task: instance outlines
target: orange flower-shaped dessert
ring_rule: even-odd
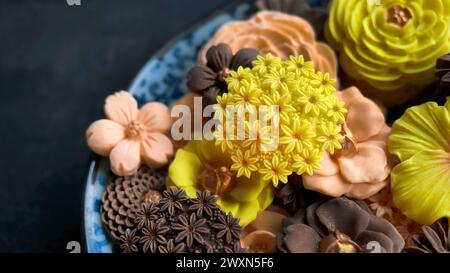
[[[236,21],[225,24],[219,29],[211,40],[204,46],[199,55],[199,62],[205,64],[206,62],[206,53],[211,46],[221,43],[227,43],[234,53],[243,48],[252,48],[256,49],[263,55],[269,53],[284,60],[289,59],[289,56],[297,56],[302,55],[306,61],[312,61],[316,69],[324,73],[328,72],[332,78],[337,78],[336,74],[337,70],[337,62],[336,57],[332,49],[326,43],[317,42],[314,29],[309,22],[299,17],[275,11],[261,11],[247,21]]]
[[[135,99],[128,92],[122,91],[109,96],[106,100],[104,108],[106,119],[98,120],[91,124],[86,133],[88,145],[94,152],[102,156],[109,156],[110,160],[111,169],[116,175],[123,176],[128,176],[134,174],[137,170],[142,162],[151,167],[157,168],[165,165],[172,156],[174,152],[172,142],[166,134],[170,129],[172,123],[169,108],[162,103],[152,102],[145,105],[139,110]]]
[[[303,175],[303,181],[305,188],[323,193],[327,195],[337,197],[343,195],[354,198],[363,199],[370,197],[379,191],[389,183],[389,176],[394,163],[387,151],[387,141],[391,130],[385,123],[384,117],[381,111],[375,103],[363,96],[357,88],[352,87],[336,94],[346,105],[348,111],[344,128],[346,134],[343,146],[343,149],[332,155],[325,153],[324,158],[321,164],[321,169],[315,172],[313,176]]]

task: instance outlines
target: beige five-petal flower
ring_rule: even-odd
[[[125,176],[131,175],[136,172],[142,162],[151,167],[158,168],[164,166],[173,155],[174,151],[172,142],[166,134],[169,130],[172,123],[169,108],[163,104],[156,102],[148,103],[138,110],[138,105],[135,99],[127,91],[120,91],[108,97],[105,103],[104,110],[107,118],[93,122],[89,127],[86,134],[89,147],[96,153],[102,156],[109,156],[110,160],[111,169],[116,175]]]

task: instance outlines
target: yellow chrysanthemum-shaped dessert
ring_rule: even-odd
[[[219,196],[217,203],[224,212],[231,212],[233,216],[240,219],[239,224],[245,226],[256,218],[257,215],[271,204],[273,199],[273,189],[269,180],[264,180],[261,175],[255,175],[250,178],[243,176],[238,177],[230,169],[233,163],[229,155],[225,154],[211,141],[203,140],[201,141],[194,140],[189,142],[186,146],[178,150],[174,160],[169,167],[167,186],[176,186],[185,190],[189,197],[194,198],[197,190],[207,190]]]
[[[342,133],[342,125],[345,120],[346,107],[333,95],[336,91],[334,87],[335,80],[330,77],[328,73],[316,72],[312,63],[304,61],[302,56],[295,57],[291,56],[287,62],[268,54],[264,56],[259,56],[253,63],[253,68],[240,68],[236,71],[231,71],[226,81],[228,85],[228,93],[218,97],[218,102],[215,106],[216,110],[215,118],[220,121],[215,133],[216,143],[225,153],[230,154],[233,163],[230,169],[237,173],[237,177],[245,176],[250,179],[261,174],[264,179],[272,181],[276,187],[280,181],[287,184],[287,177],[295,172],[300,175],[304,173],[311,175],[320,168],[323,152],[327,151],[332,154],[341,147]]]
[[[339,51],[340,63],[352,84],[359,86],[369,96],[380,100],[389,106],[400,104],[417,95],[423,87],[434,80],[434,69],[436,60],[442,55],[450,52],[450,0],[354,0],[333,0],[330,5],[329,19],[325,29],[326,38],[333,47]]]
[[[393,199],[397,207],[403,211],[405,215],[419,223],[428,225],[442,217],[450,218],[450,97],[447,97],[447,103],[443,106],[438,106],[435,102],[430,102],[417,106],[409,108],[401,118],[394,123],[388,144],[390,152],[398,157],[401,163],[394,168],[391,174],[392,191]]]

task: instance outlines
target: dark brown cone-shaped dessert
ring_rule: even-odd
[[[411,253],[450,253],[450,228],[448,219],[443,218],[438,221],[434,223],[430,226],[422,226],[422,233],[414,235],[412,236],[413,246],[405,248],[404,252]]]
[[[119,242],[121,236],[125,236],[126,230],[134,227],[136,211],[140,209],[142,202],[156,202],[160,199],[162,190],[164,190],[166,177],[167,175],[166,171],[157,171],[146,166],[141,166],[136,174],[131,176],[123,177],[114,176],[110,181],[104,190],[102,198],[101,217],[103,225],[107,230],[115,244]],[[127,236],[131,236],[129,233]]]
[[[243,229],[238,223],[238,219],[233,218],[231,214],[225,214],[216,203],[217,196],[212,195],[208,192],[197,192],[197,198],[188,198],[184,190],[172,187],[164,192],[159,203],[142,204],[141,209],[137,211],[134,226],[127,230],[126,235],[122,236],[119,244],[123,252],[162,253],[235,253],[244,251],[240,245],[240,235]]]
[[[349,199],[345,197],[337,198],[321,198],[307,207],[299,209],[293,217],[285,218],[283,232],[277,235],[277,251],[287,253],[344,253],[371,252],[396,253],[401,252],[405,244],[404,240],[394,226],[384,219],[373,215],[370,210],[364,202]]]

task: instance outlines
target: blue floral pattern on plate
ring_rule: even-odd
[[[166,46],[146,63],[132,83],[129,91],[136,99],[140,106],[150,101],[159,101],[171,105],[177,99],[187,92],[185,77],[188,70],[196,64],[197,56],[200,49],[213,35],[220,26],[229,21],[246,19],[251,14],[251,6],[247,3],[236,5],[227,11],[215,16],[206,22],[198,26]],[[93,160],[90,165],[84,198],[84,231],[86,251],[90,253],[113,253],[113,244],[106,231],[102,226],[100,212],[102,193],[111,175],[109,168],[109,163],[106,158]],[[311,4],[317,6],[327,4],[329,0],[310,0]]]

